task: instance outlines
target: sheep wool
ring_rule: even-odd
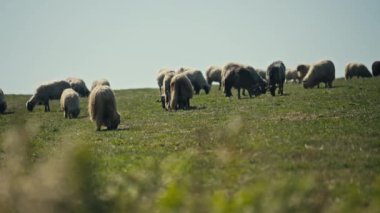
[[[379,76],[380,74],[380,61],[375,61],[374,63],[373,61],[372,68],[372,72],[373,76]]]
[[[80,100],[79,95],[76,91],[71,88],[67,89],[65,89],[62,94],[60,100],[60,104],[61,108],[64,112],[64,117],[67,118],[71,119],[73,118],[77,118],[80,112]]]
[[[100,80],[96,80],[92,83],[91,90],[92,91],[95,87],[105,85],[105,86],[109,86],[110,88],[110,84],[108,80],[104,79],[98,79]]]
[[[335,67],[332,61],[328,60],[323,60],[311,65],[306,75],[303,80],[303,84],[304,88],[312,88],[316,86],[319,88],[319,84],[322,82],[325,83],[325,87],[327,88],[328,87],[332,88],[332,83],[335,79]]]
[[[174,72],[175,71],[165,68],[163,68],[159,70],[158,73],[156,80],[159,87],[159,92],[161,96],[163,93],[162,89],[163,85],[163,81],[166,73],[170,72]]]
[[[165,98],[161,99],[161,102],[163,99],[164,103],[162,103],[163,109],[169,109],[170,95],[170,87],[171,79],[174,77],[175,73],[174,71],[170,71],[172,72],[167,72],[164,77],[163,84],[163,92],[162,96]]]
[[[5,100],[5,96],[2,89],[0,89],[0,113],[3,114],[7,108],[7,104]]]
[[[363,77],[369,78],[367,77],[372,77],[372,75],[368,69],[364,64],[358,63],[350,63],[346,65],[345,70],[345,79],[348,80],[354,78],[352,77],[357,77],[357,78],[361,77],[365,78]]]
[[[191,82],[188,77],[184,74],[177,74],[171,79],[170,88],[171,93],[170,98],[170,109],[175,109],[173,110],[182,109],[189,109],[190,107],[190,99],[192,98],[193,94],[193,90]]]
[[[278,94],[284,95],[283,94],[283,88],[285,80],[285,72],[286,68],[283,62],[281,61],[276,61],[269,65],[269,66],[267,69],[267,78],[269,82],[269,89],[271,93],[272,96],[275,96],[275,92],[277,87],[278,87]]]
[[[85,83],[82,79],[73,77],[70,77],[66,79],[67,83],[68,81],[72,89],[76,91],[80,96],[84,97],[88,97],[90,93],[90,92],[87,87]]]
[[[100,85],[94,88],[91,92],[89,97],[88,106],[88,112],[90,116],[91,121],[96,122],[96,130],[99,131],[102,125],[107,127],[108,130],[118,129],[117,128],[120,123],[120,114],[117,112],[115,96],[113,92],[109,86]]]
[[[26,109],[27,107],[28,111],[33,111],[35,105],[39,104],[43,104],[45,108],[45,112],[49,112],[50,111],[49,100],[56,100],[60,99],[62,93],[65,89],[70,88],[70,84],[66,81],[60,80],[62,81],[55,81],[43,84],[38,87],[35,92],[32,96],[27,102],[26,105]]]
[[[183,72],[179,72],[179,74],[182,73],[186,75],[189,79],[194,89],[195,93],[195,94],[199,94],[201,89],[203,89],[204,90],[206,94],[208,94],[210,90],[210,87],[203,75],[201,71],[197,70],[187,69]]]
[[[207,69],[206,74],[207,83],[211,86],[213,81],[214,82],[218,82],[219,84],[219,90],[221,90],[221,83],[222,79],[221,78],[222,68],[217,66],[211,66]]]

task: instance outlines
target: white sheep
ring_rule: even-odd
[[[222,68],[217,66],[211,66],[207,69],[206,73],[206,77],[207,81],[210,86],[212,85],[212,82],[218,82],[219,84],[219,90],[221,89],[222,81],[221,76],[222,72]]]
[[[372,77],[372,75],[368,69],[364,64],[358,63],[350,63],[346,65],[345,70],[345,79],[347,80],[352,78],[356,76],[357,78],[362,77]]]
[[[87,87],[84,81],[81,79],[73,77],[70,77],[65,80],[68,81],[72,89],[76,91],[80,96],[84,97],[88,97],[90,93],[90,92]]]
[[[29,111],[33,111],[35,105],[39,104],[43,104],[45,107],[45,112],[46,112],[50,111],[49,100],[56,100],[60,99],[62,93],[65,89],[70,88],[70,84],[66,81],[60,80],[62,81],[55,81],[43,84],[38,87],[35,92],[33,96],[27,101],[26,106]]]
[[[163,82],[165,75],[168,72],[174,72],[173,70],[165,68],[163,68],[159,70],[158,73],[156,80],[157,80],[157,83],[159,87],[159,94],[161,95],[163,94],[162,90]]]
[[[163,81],[163,92],[161,100],[162,102],[163,100],[162,105],[163,109],[169,109],[170,95],[170,89],[171,79],[174,77],[175,73],[175,72],[170,71],[172,72],[166,72]]]
[[[110,88],[110,84],[108,80],[104,79],[98,79],[100,80],[96,80],[92,83],[91,90],[92,91],[95,87],[103,85],[104,86],[109,86]]]
[[[80,100],[79,95],[76,91],[71,88],[67,88],[69,89],[65,89],[62,94],[60,100],[60,104],[61,108],[64,112],[64,117],[67,118],[71,119],[72,118],[77,118],[80,112]]]
[[[108,130],[118,129],[117,128],[120,123],[120,114],[117,112],[115,96],[113,92],[109,86],[102,85],[100,86],[96,86],[91,92],[89,97],[88,106],[88,112],[90,116],[90,119],[96,123],[96,130],[99,131],[102,125],[106,126]]]
[[[189,109],[190,107],[190,99],[192,98],[193,94],[193,88],[190,79],[184,74],[175,74],[171,80],[170,87],[171,92],[170,97],[170,109],[175,109],[173,110],[182,109]]]
[[[7,107],[7,104],[5,100],[5,96],[2,89],[0,89],[0,112],[2,115],[5,111]]]
[[[323,60],[311,65],[306,75],[303,80],[303,84],[304,88],[312,88],[316,85],[319,89],[319,85],[321,82],[325,83],[325,87],[327,88],[328,87],[332,88],[332,82],[334,81],[335,77],[335,67],[332,61],[328,60]]]

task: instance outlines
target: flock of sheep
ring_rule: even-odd
[[[60,100],[60,106],[64,113],[64,118],[77,118],[80,112],[80,97],[89,97],[88,104],[88,112],[90,116],[90,119],[96,123],[97,130],[99,130],[103,124],[108,129],[117,129],[120,122],[120,115],[117,111],[115,97],[108,81],[104,79],[94,81],[91,88],[91,91],[88,90],[84,81],[78,78],[67,78],[66,80],[54,81],[42,84],[36,89],[34,93],[26,103],[27,110],[31,112],[36,105],[44,105],[45,112],[50,112],[49,100]],[[0,88],[0,112],[3,114],[7,107],[3,92]]]
[[[177,71],[166,69],[159,70],[157,78],[160,93],[162,108],[166,110],[190,109],[190,100],[193,96],[193,93],[198,94],[202,88],[207,95],[210,90],[212,82],[219,82],[219,90],[223,89],[225,96],[230,97],[232,96],[231,88],[236,88],[238,93],[238,98],[241,98],[240,92],[248,91],[250,97],[265,94],[268,89],[273,97],[277,90],[280,95],[284,95],[284,86],[285,80],[302,83],[304,88],[312,88],[316,86],[319,88],[319,83],[325,83],[325,88],[331,88],[332,84],[335,79],[335,67],[333,62],[329,60],[324,60],[311,64],[299,64],[295,70],[287,70],[282,61],[276,61],[269,65],[266,71],[260,69],[256,69],[251,66],[235,63],[229,63],[222,67],[214,66],[209,67],[205,74],[206,80],[201,71],[187,68],[181,68]],[[358,63],[348,63],[345,70],[345,77],[347,80],[355,77],[371,77],[380,75],[380,61],[375,61],[372,66],[372,75],[365,65]]]
[[[232,97],[232,88],[236,88],[238,92],[238,98],[241,98],[240,91],[244,95],[247,90],[250,97],[265,94],[268,89],[273,97],[278,89],[278,94],[284,94],[284,84],[285,80],[303,83],[304,88],[313,88],[323,82],[325,86],[331,88],[335,77],[335,68],[333,62],[329,60],[324,60],[311,64],[299,64],[295,70],[286,70],[284,63],[281,61],[276,61],[269,65],[266,71],[254,68],[251,66],[234,63],[228,63],[223,67],[211,66],[206,72],[206,79],[203,75],[201,71],[187,68],[181,68],[177,71],[166,69],[159,70],[157,80],[160,93],[160,100],[163,109],[169,110],[186,109],[190,109],[190,101],[194,93],[198,95],[202,89],[207,95],[210,91],[212,82],[219,82],[219,90],[223,89],[225,96]],[[26,107],[28,111],[32,111],[36,105],[44,105],[45,112],[50,111],[49,100],[60,100],[60,106],[64,113],[64,118],[77,118],[80,113],[80,97],[89,97],[88,104],[88,111],[91,121],[95,122],[97,131],[101,129],[101,126],[106,126],[108,130],[117,129],[120,122],[120,115],[117,111],[115,96],[108,81],[104,79],[93,82],[90,92],[87,88],[85,83],[82,79],[76,78],[67,78],[66,80],[56,81],[43,84],[38,87],[35,92],[26,103]],[[357,63],[351,63],[346,66],[345,73],[346,80],[356,77],[371,77],[380,75],[380,61],[375,61],[372,66],[372,75],[365,65]],[[3,114],[7,108],[7,105],[3,91],[0,88],[0,113]]]

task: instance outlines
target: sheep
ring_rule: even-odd
[[[0,89],[0,113],[3,114],[7,108],[7,104],[5,100],[5,96],[2,89]]]
[[[357,78],[362,77],[372,77],[372,75],[368,69],[364,64],[358,63],[348,63],[345,68],[345,79],[347,80],[351,79],[356,76]]]
[[[298,64],[296,71],[297,69],[297,76],[299,83],[301,83],[306,75],[310,67],[310,65],[306,64],[300,64],[299,66]]]
[[[380,61],[375,61],[374,63],[373,61],[372,68],[372,72],[373,76],[379,76],[380,74]]]
[[[45,107],[45,112],[49,112],[50,111],[49,100],[56,100],[60,99],[62,93],[65,89],[70,88],[70,84],[66,81],[60,80],[62,81],[55,81],[43,84],[38,87],[35,92],[33,96],[26,102],[26,106],[27,110],[31,112],[37,104],[43,104]]]
[[[85,83],[82,79],[71,77],[67,78],[66,81],[68,81],[72,89],[76,91],[79,95],[83,97],[88,97],[90,93],[90,92],[87,87]]]
[[[201,89],[203,89],[204,90],[206,94],[208,94],[210,90],[210,85],[208,84],[201,71],[197,70],[189,69],[184,69],[184,71],[181,70],[184,68],[182,68],[176,73],[181,74],[181,73],[185,74],[188,77],[191,82],[195,92],[195,94],[199,94]]]
[[[94,88],[91,92],[89,97],[88,106],[88,112],[90,116],[90,120],[96,123],[96,131],[100,131],[102,125],[106,126],[108,130],[112,130],[116,129],[120,123],[120,114],[117,112],[115,96],[113,92],[109,86],[105,85],[101,85]]]
[[[110,84],[108,80],[104,79],[98,79],[100,80],[96,80],[92,83],[91,90],[91,91],[96,87],[102,85],[111,87],[110,86]]]
[[[254,95],[259,95],[260,93],[257,87],[259,87],[259,82],[254,77],[251,73],[250,69],[252,68],[256,75],[261,78],[254,70],[252,67],[236,64],[232,63],[225,65],[225,75],[223,78],[224,92],[227,97],[231,97],[232,96],[232,92],[231,91],[232,87],[236,88],[238,91],[238,99],[242,98],[241,97],[240,94],[240,90],[243,89],[247,89],[250,97]]]
[[[212,85],[212,82],[218,82],[219,84],[219,90],[221,90],[221,78],[222,68],[215,66],[211,66],[207,69],[206,73],[206,77],[207,81],[210,86]]]
[[[231,63],[226,64],[223,68],[222,71],[221,75],[222,85],[224,89],[223,90],[224,93],[226,93],[225,88],[225,84],[224,86],[225,79],[228,73],[236,69],[243,67],[245,67],[245,65],[240,64],[231,62]]]
[[[245,67],[250,73],[254,80],[255,89],[254,94],[257,96],[261,94],[265,94],[268,84],[264,77],[263,79],[254,68],[250,66],[245,66]],[[245,90],[243,87],[243,95],[245,95]]]
[[[73,118],[77,118],[80,112],[80,100],[79,95],[74,89],[70,88],[66,89],[65,89],[62,94],[60,100],[60,104],[61,108],[64,112],[64,118],[69,118],[69,119]]]
[[[169,72],[173,72],[175,71],[165,68],[161,69],[158,72],[157,78],[156,78],[158,86],[159,86],[159,94],[162,95],[162,91],[163,81],[166,73]]]
[[[267,71],[267,79],[269,83],[269,88],[272,96],[275,96],[275,92],[278,84],[278,94],[284,95],[283,94],[283,87],[285,80],[285,71],[286,69],[284,63],[281,61],[276,61],[274,62],[268,66]]]
[[[298,71],[296,70],[287,69],[285,75],[286,82],[288,82],[292,81],[293,83],[297,83],[298,81]]]
[[[175,72],[167,72],[164,77],[163,82],[163,90],[164,92],[161,97],[162,97],[164,98],[161,98],[162,106],[163,109],[169,109],[170,95],[170,86],[171,80],[175,74]]]
[[[332,82],[334,81],[335,77],[335,67],[332,61],[328,60],[323,60],[311,65],[306,75],[303,80],[303,86],[305,89],[308,88],[312,88],[315,86],[319,87],[320,82],[324,82],[326,87],[332,88]]]
[[[190,79],[183,73],[181,74],[177,74],[172,77],[170,84],[170,92],[171,90],[170,99],[170,109],[175,109],[173,110],[182,109],[189,109],[190,107],[190,99],[192,98],[193,94],[193,88]]]

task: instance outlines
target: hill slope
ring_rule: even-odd
[[[301,85],[287,83],[284,90],[287,95],[272,97],[268,94],[256,98],[237,100],[236,93],[232,99],[225,98],[215,85],[208,96],[202,93],[191,100],[191,104],[197,108],[189,111],[164,112],[156,101],[158,97],[158,89],[144,89],[116,91],[118,109],[122,118],[120,130],[95,132],[95,125],[89,121],[86,98],[81,99],[82,111],[78,120],[64,120],[58,101],[51,102],[52,113],[43,113],[43,107],[37,107],[33,113],[26,112],[25,103],[29,96],[7,95],[7,100],[10,114],[0,115],[1,154],[0,185],[0,205],[1,209],[26,211],[29,207],[41,211],[86,211],[90,212],[163,211],[207,212],[278,211],[285,212],[304,211],[313,212],[380,211],[380,186],[380,78],[347,81],[336,80],[333,89],[303,89]]]

